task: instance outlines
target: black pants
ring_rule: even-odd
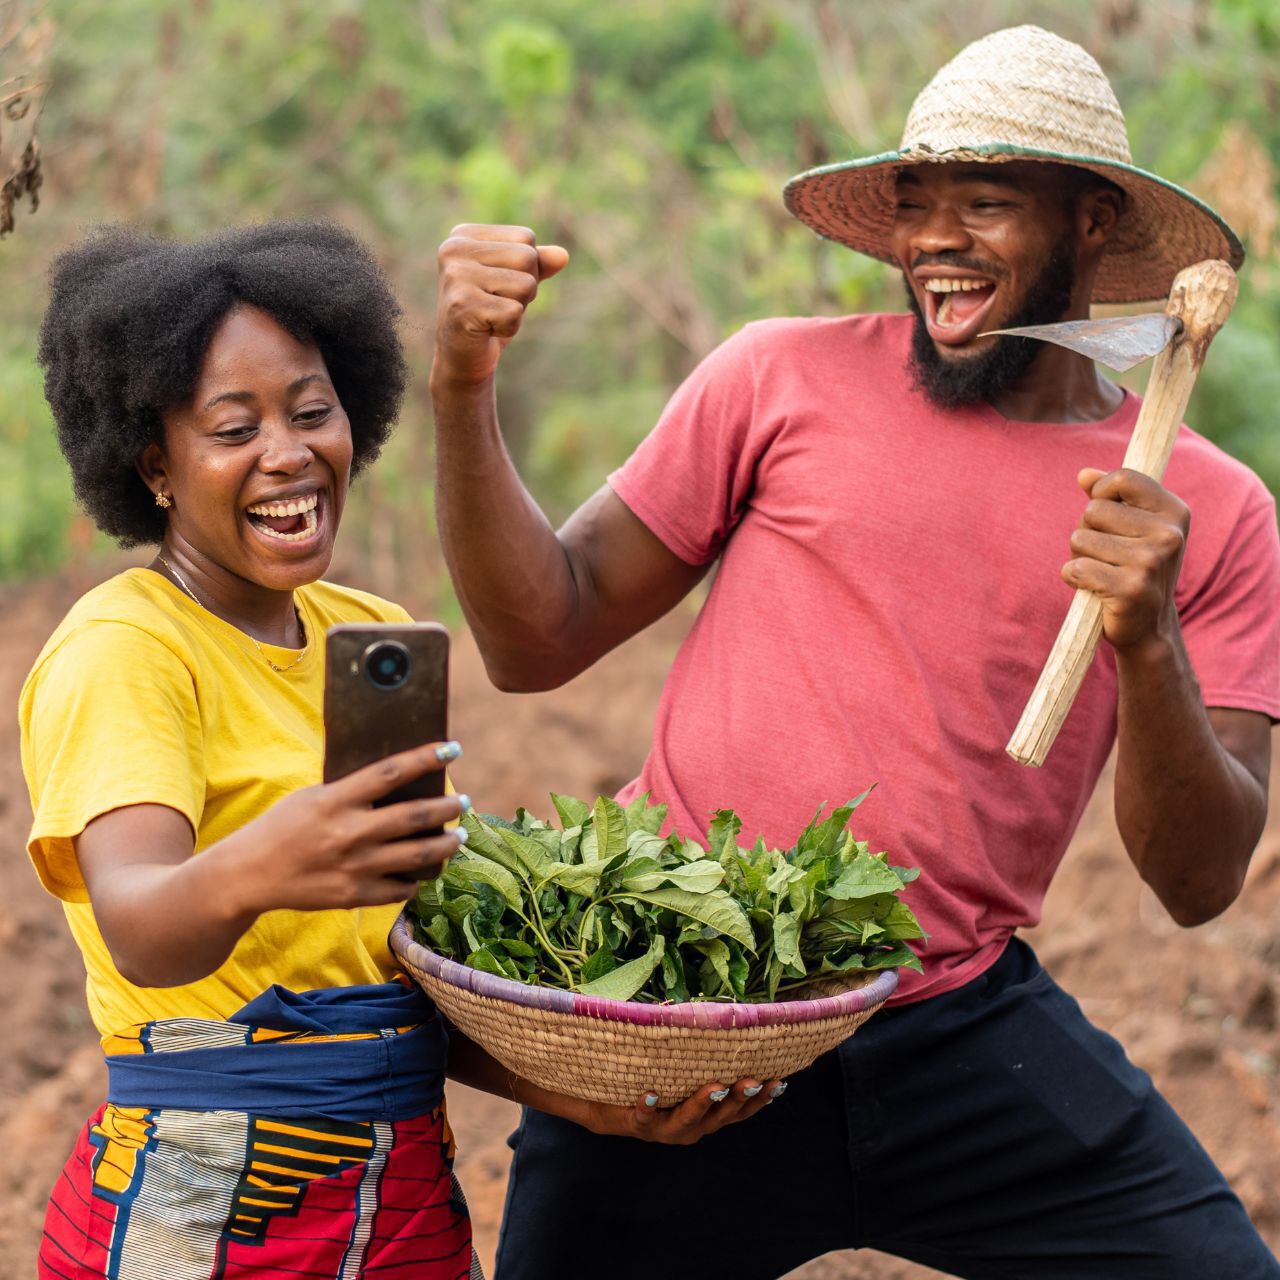
[[[974,1280],[1280,1280],[1280,1268],[1212,1161],[1143,1073],[1128,1062],[1119,1044],[1093,1026],[1017,939],[991,969],[960,990],[899,1009],[881,1010],[843,1046],[792,1078],[787,1093],[757,1116],[685,1148],[598,1136],[541,1113],[527,1112],[511,1142],[515,1151],[497,1263],[497,1280],[641,1279],[770,1280],[827,1251],[870,1247]]]

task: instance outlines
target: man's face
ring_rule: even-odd
[[[993,398],[1020,380],[1041,350],[1040,345],[1025,338],[977,337],[986,330],[1061,320],[1074,308],[1087,315],[1087,300],[1077,299],[1074,206],[1054,166],[1027,161],[996,164],[936,164],[909,167],[898,176],[896,209],[891,241],[916,318],[913,334],[912,368],[920,387],[944,408]]]

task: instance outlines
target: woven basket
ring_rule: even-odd
[[[665,1005],[594,998],[559,989],[527,985],[455,963],[416,942],[405,912],[390,932],[390,946],[402,964],[451,1022],[510,1070],[548,1090],[604,1103],[634,1106],[645,1092],[657,1093],[660,1107],[676,1106],[708,1082],[732,1083],[747,1076],[762,1081],[784,1078],[800,1070],[851,1035],[891,995],[897,984],[897,970],[853,974],[828,984],[818,997],[771,1003],[725,1003],[698,1001]]]

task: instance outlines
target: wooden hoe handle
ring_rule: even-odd
[[[1159,481],[1164,475],[1196,377],[1212,340],[1229,315],[1239,290],[1235,274],[1226,262],[1208,259],[1183,270],[1174,281],[1165,312],[1181,321],[1181,329],[1155,358],[1146,393],[1122,466],[1143,473]],[[1101,597],[1085,589],[1078,589],[1037,683],[1005,750],[1018,762],[1037,767],[1042,765],[1085,677],[1102,632],[1103,610]]]

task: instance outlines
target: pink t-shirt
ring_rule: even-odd
[[[1015,763],[1004,750],[1072,598],[1059,575],[1086,500],[1075,479],[1081,466],[1118,467],[1140,405],[1131,394],[1107,420],[1077,424],[1011,422],[984,404],[956,412],[936,409],[909,383],[909,316],[868,316],[754,322],[711,354],[677,392],[654,431],[609,482],[621,499],[677,556],[694,565],[720,559],[707,601],[666,679],[644,772],[621,797],[647,790],[671,806],[670,825],[687,834],[703,834],[713,809],[732,806],[743,819],[743,838],[788,847],[822,802],[840,803],[877,784],[851,825],[895,863],[924,869],[906,895],[929,934],[923,979],[904,970],[897,999],[905,1002],[958,987],[995,961],[1014,929],[1037,923],[1044,895],[1114,741],[1117,685],[1113,654],[1105,641],[1043,769]],[[1192,509],[1191,531],[1176,595],[1183,635],[1207,705],[1251,709],[1280,719],[1280,551],[1273,500],[1254,473],[1184,426],[1164,483]]]

